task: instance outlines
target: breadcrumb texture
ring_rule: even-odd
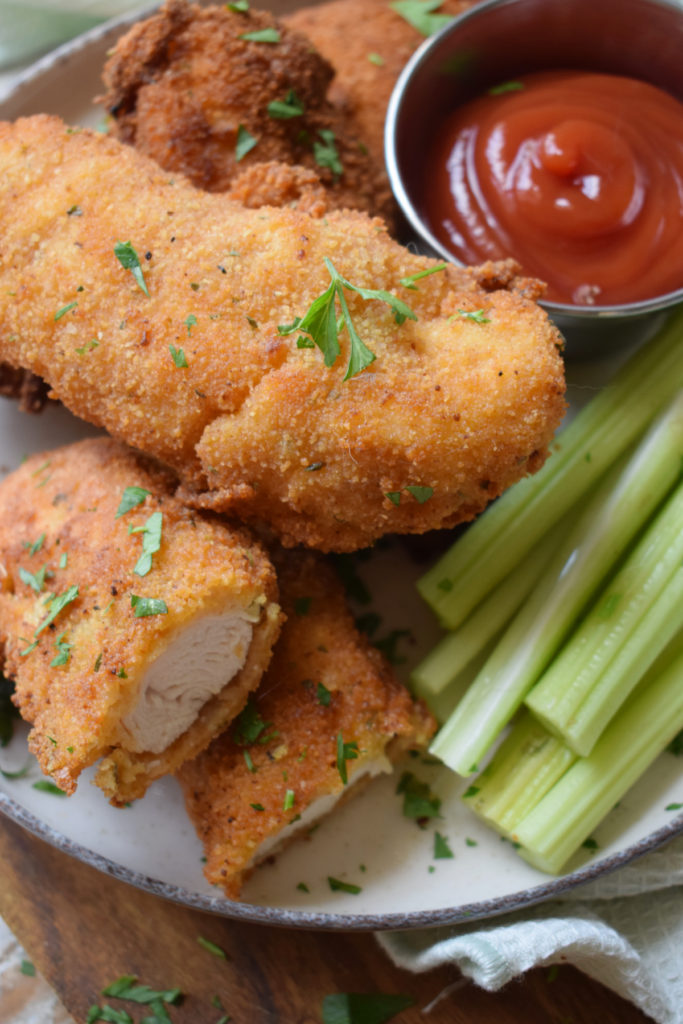
[[[226,191],[243,167],[271,161],[301,165],[315,171],[326,187],[329,208],[352,208],[393,219],[394,203],[382,160],[370,155],[349,112],[326,99],[334,70],[305,37],[285,26],[265,10],[233,11],[226,4],[203,8],[180,0],[170,0],[157,13],[137,24],[119,40],[104,68],[103,77],[107,91],[102,100],[113,119],[112,130],[115,136],[156,160],[164,169],[183,173],[199,187],[209,191]],[[284,103],[292,92],[303,112],[298,116],[275,117],[267,111],[270,103]],[[255,142],[243,156],[239,148],[240,126]],[[274,42],[245,39],[244,35],[271,31]]]
[[[405,64],[426,37],[393,9],[389,0],[332,0],[326,3],[303,6],[283,19],[288,26],[307,36],[322,56],[334,66],[335,76],[329,93],[330,99],[356,123],[361,136],[377,159],[383,159],[384,143],[384,123],[391,92]],[[442,0],[434,14],[456,16],[473,7],[473,0]]]
[[[172,181],[149,160],[115,140],[84,130],[70,130],[57,118],[39,116],[0,126],[0,360],[40,375],[69,410],[173,467],[183,479],[186,499],[247,520],[268,523],[287,545],[301,543],[327,551],[361,548],[387,532],[418,533],[471,519],[512,482],[541,466],[565,408],[561,337],[536,302],[537,284],[517,280],[508,264],[492,265],[474,272],[450,266],[419,281],[414,291],[400,281],[437,265],[390,240],[381,222],[356,213],[334,211],[322,220],[288,208],[250,210],[222,196],[200,192],[181,179]],[[347,381],[348,330],[340,333],[341,356],[328,368],[317,348],[300,348],[298,331],[284,336],[278,328],[302,316],[331,283],[324,257],[353,285],[391,291],[410,305],[418,319],[398,325],[388,304],[345,291],[356,331],[377,357],[369,368]],[[116,242],[130,242],[139,258],[149,297],[114,255]],[[432,488],[432,497],[420,503],[406,487]],[[399,504],[386,495],[400,492]]]
[[[208,519],[182,505],[172,494],[174,480],[169,473],[113,441],[101,437],[31,457],[0,484],[0,645],[4,658],[3,674],[15,681],[15,701],[24,719],[33,725],[28,744],[45,772],[67,793],[73,793],[81,770],[103,758],[96,780],[115,805],[142,796],[152,780],[173,771],[208,745],[241,709],[266,668],[280,623],[275,574],[268,557],[246,532]],[[242,670],[202,709],[192,726],[159,755],[129,750],[121,722],[136,704],[145,670],[198,615],[222,612],[231,606],[260,612]],[[153,512],[162,512],[162,541],[144,578],[132,573],[142,552],[142,536],[129,530],[144,526]],[[165,600],[169,613],[137,618],[131,605],[131,594]],[[123,491],[131,485],[150,491],[143,503],[116,518]],[[49,595],[63,595],[76,586],[78,595],[60,611],[50,626],[39,628],[50,610]],[[67,663],[54,665],[60,641],[69,645]]]
[[[206,879],[222,888],[228,897],[237,899],[244,880],[261,857],[259,848],[276,840],[280,846],[297,834],[296,817],[321,798],[355,793],[354,776],[386,756],[393,760],[407,749],[426,746],[437,725],[421,702],[413,702],[407,690],[396,680],[387,662],[356,629],[336,574],[320,557],[310,553],[281,555],[276,560],[282,600],[287,617],[269,669],[249,706],[249,721],[262,728],[253,742],[245,744],[241,718],[197,759],[184,765],[179,775],[189,814],[204,845]],[[348,786],[342,781],[337,758],[339,734],[345,744],[357,744],[358,758],[346,761]],[[285,810],[287,799],[287,790],[293,793],[293,804]]]

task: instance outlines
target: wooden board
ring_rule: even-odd
[[[450,967],[416,976],[394,968],[369,934],[299,932],[241,924],[172,904],[95,871],[39,840],[8,820],[0,821],[0,912],[77,1022],[84,1022],[90,1004],[102,1001],[99,990],[123,974],[133,974],[154,988],[181,987],[186,997],[181,1005],[170,1008],[173,1024],[215,1024],[222,1014],[211,1002],[217,995],[235,1024],[320,1024],[323,996],[336,992],[371,992],[398,993],[413,996],[416,1005],[395,1018],[398,1024],[596,1024],[646,1024],[647,1018],[629,1004],[568,966],[556,972],[537,970],[493,995],[470,984],[458,985],[461,977]],[[198,943],[200,935],[226,952],[226,959],[213,955]],[[447,986],[456,986],[425,1016],[422,1012]],[[145,1015],[132,1007],[135,1021]]]

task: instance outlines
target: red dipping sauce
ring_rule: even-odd
[[[573,71],[555,71],[524,75],[461,107],[440,125],[437,142],[428,157],[424,192],[426,213],[433,234],[464,263],[515,256],[525,272],[548,282],[547,300],[585,306],[630,303],[668,293],[683,286],[683,104],[651,84],[621,76]]]

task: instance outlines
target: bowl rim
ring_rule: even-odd
[[[400,168],[396,147],[397,133],[403,100],[414,75],[428,63],[434,50],[440,47],[443,40],[457,33],[463,25],[495,8],[512,6],[521,0],[482,0],[459,15],[437,32],[425,39],[403,68],[390,97],[384,128],[384,153],[387,172],[393,193],[404,215],[418,235],[439,257],[463,267],[468,265],[438,240],[418,213],[406,188]],[[683,301],[683,284],[680,288],[649,298],[630,303],[582,306],[543,299],[539,303],[554,317],[586,321],[636,318],[670,309]],[[663,8],[680,15],[683,23],[683,7],[680,0],[637,0],[645,6]]]

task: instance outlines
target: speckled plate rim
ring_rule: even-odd
[[[340,914],[304,911],[242,903],[219,897],[208,896],[154,878],[121,865],[70,839],[42,821],[13,799],[0,791],[0,812],[33,835],[65,853],[111,877],[178,904],[244,922],[291,928],[334,931],[406,930],[476,921],[497,916],[560,897],[567,892],[630,863],[683,833],[683,814],[625,849],[596,861],[570,874],[496,898],[427,911],[379,914]],[[94,44],[115,40],[121,32],[156,9],[160,4],[154,4],[103,23],[57,48],[35,62],[19,75],[14,85],[0,103],[0,119],[10,115],[7,109],[32,82],[48,74]]]
[[[34,835],[78,860],[108,875],[142,890],[188,907],[244,922],[281,926],[291,928],[333,931],[406,930],[476,921],[521,909],[562,896],[566,892],[611,872],[637,859],[683,833],[683,815],[623,850],[594,862],[572,873],[533,887],[492,899],[435,910],[391,914],[336,914],[304,911],[242,903],[219,897],[211,897],[162,881],[125,867],[71,840],[40,820],[11,798],[0,792],[0,812]]]

